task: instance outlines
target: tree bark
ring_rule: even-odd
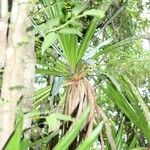
[[[0,105],[0,130],[1,128],[0,135],[0,150],[3,148],[12,133],[14,129],[15,118],[17,107],[17,103],[21,96],[24,96],[23,104],[25,104],[25,105],[24,109],[31,110],[31,99],[33,88],[32,89],[34,74],[34,47],[32,41],[28,42],[25,41],[27,35],[27,29],[29,26],[29,21],[27,21],[28,16],[29,12],[29,4],[28,0],[13,0],[12,2],[12,6],[10,20],[9,30],[8,35],[8,39],[7,35],[8,27],[6,32],[2,34],[4,34],[5,38],[9,40],[7,41],[5,40],[7,45],[7,49],[6,46],[0,47],[0,50],[4,52],[6,55],[6,59],[3,55],[4,58],[1,58],[1,60],[5,59],[5,65],[3,78],[3,82],[1,92],[1,98],[5,101],[3,105]],[[1,62],[2,66],[4,62],[4,61],[2,61]],[[1,8],[3,7],[1,2]],[[7,0],[2,0],[3,2]],[[8,7],[8,2],[7,4],[7,9]],[[30,37],[32,37],[31,35],[30,33]],[[8,19],[7,22],[8,24]],[[29,127],[29,122],[28,125]]]
[[[7,41],[7,37],[8,21],[8,0],[1,0],[0,5],[0,67],[1,69],[4,65],[5,59],[5,52]]]
[[[34,34],[30,32],[28,35],[29,42],[27,43],[24,53],[23,70],[24,82],[23,99],[23,111],[25,114],[31,112],[32,110],[32,100],[34,89],[34,83],[35,67],[35,61],[34,44]],[[28,118],[24,118],[24,129],[27,129],[31,127],[31,118],[27,117]],[[25,137],[28,138],[30,138],[30,133],[28,132],[29,133],[25,133]]]

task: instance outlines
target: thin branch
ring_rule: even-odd
[[[104,25],[100,30],[101,31],[98,31],[96,35],[91,42],[91,43],[95,41],[97,36],[99,35],[104,31],[108,24],[110,24],[118,15],[125,7],[126,6],[121,6],[112,16],[109,20],[106,21]]]

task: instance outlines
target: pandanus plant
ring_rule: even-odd
[[[57,2],[52,4],[44,0],[44,5],[46,5],[46,11],[45,11],[47,16],[45,22],[39,25],[36,24],[36,21],[33,22],[36,28],[44,38],[42,46],[42,50],[43,52],[51,47],[52,47],[50,60],[53,64],[48,68],[49,74],[64,77],[65,81],[66,90],[66,94],[64,108],[64,112],[66,115],[70,115],[76,119],[80,119],[81,115],[84,111],[87,106],[90,105],[90,112],[86,123],[83,128],[84,132],[84,136],[89,136],[93,129],[94,121],[95,117],[99,116],[98,106],[96,104],[94,86],[90,83],[90,79],[86,77],[90,69],[89,70],[89,65],[86,59],[84,59],[85,55],[88,55],[91,40],[99,23],[103,19],[108,8],[111,3],[103,3],[100,8],[87,10],[86,8],[87,4],[80,4],[76,2],[70,3],[65,3],[66,5],[62,2]],[[89,22],[89,26],[84,37],[80,31],[82,30],[80,21],[85,17],[90,17],[91,21]],[[70,123],[64,123],[64,132],[69,129]],[[52,53],[55,51],[57,54],[57,59]],[[38,69],[39,74],[42,70]],[[92,56],[88,56],[88,57],[92,59]]]
[[[82,116],[83,112],[88,105],[90,106],[90,113],[87,113],[88,115],[86,122],[82,128],[82,134],[79,134],[75,142],[76,147],[80,143],[84,137],[88,137],[92,133],[97,132],[92,132],[95,121],[99,118],[99,114],[102,117],[105,123],[107,137],[112,149],[113,150],[117,149],[115,143],[111,134],[111,129],[109,125],[107,117],[100,107],[96,104],[95,93],[93,85],[90,81],[89,71],[91,74],[90,68],[90,64],[89,60],[94,60],[95,56],[102,53],[96,53],[104,43],[100,43],[96,48],[91,50],[91,48],[94,44],[92,42],[93,36],[98,25],[102,20],[105,15],[105,13],[111,2],[104,1],[104,3],[101,3],[100,8],[87,10],[86,4],[79,4],[78,1],[73,1],[73,3],[67,3],[67,6],[64,6],[64,1],[53,1],[42,0],[45,6],[37,12],[38,21],[33,19],[33,21],[35,28],[40,34],[43,38],[42,45],[42,52],[50,54],[50,57],[43,58],[50,64],[44,64],[44,68],[40,69],[39,65],[36,72],[45,75],[53,75],[57,77],[62,77],[65,81],[65,99],[63,107],[63,113],[70,115],[75,118],[77,122],[83,119]],[[150,134],[146,131],[149,131],[149,127],[145,116],[143,112],[139,106],[138,98],[133,102],[132,92],[132,90],[128,89],[120,88],[115,80],[106,75],[104,76],[111,82],[105,87],[107,88],[101,87],[103,90],[110,98],[121,110],[142,132],[149,140]],[[72,130],[70,130],[70,134],[65,136],[60,143],[56,148],[62,148],[62,144],[66,139],[65,145],[69,143],[68,141],[74,142],[70,139],[70,135],[73,135],[74,139],[78,135],[74,133],[75,129]],[[85,27],[82,27],[82,21],[85,17],[89,17],[87,24],[89,25],[83,37],[81,30]],[[70,122],[63,123],[63,135],[69,129],[71,124]],[[49,95],[50,90],[46,87],[42,100]],[[122,46],[122,41],[111,46],[106,50],[107,52],[114,47],[120,45]],[[106,40],[105,44],[110,43],[112,40]],[[126,81],[121,87],[126,87]],[[38,105],[38,100],[33,104]],[[74,122],[72,128],[76,128]],[[130,94],[124,92],[126,91],[131,92]],[[121,9],[115,14],[118,14],[122,9]],[[61,101],[56,107],[60,106]],[[140,118],[137,114],[141,114]],[[130,38],[126,40],[131,41]],[[95,75],[95,72],[92,73]],[[120,136],[117,138],[120,139]]]
[[[70,33],[65,34],[61,33],[59,34],[59,38],[60,46],[62,47],[64,56],[66,61],[66,67],[64,68],[67,72],[66,81],[67,89],[65,102],[64,109],[65,114],[70,115],[75,118],[78,119],[82,116],[81,115],[87,106],[88,105],[90,105],[91,109],[87,122],[87,127],[86,136],[90,135],[93,128],[94,115],[96,106],[94,87],[90,84],[89,80],[86,78],[86,74],[88,70],[87,67],[88,67],[85,62],[84,63],[82,59],[88,47],[91,38],[95,30],[97,24],[99,20],[99,18],[97,18],[93,20],[91,25],[84,39],[82,39],[82,42],[80,46],[78,46],[78,35],[74,34],[68,34]],[[67,124],[66,128],[70,127]],[[64,71],[58,70],[62,73]],[[59,66],[60,68],[60,63]]]

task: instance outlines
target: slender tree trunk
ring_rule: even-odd
[[[31,31],[28,35],[29,42],[27,43],[24,53],[23,71],[24,81],[23,99],[23,109],[24,113],[28,113],[32,111],[32,98],[34,90],[34,83],[35,67],[35,58],[34,47],[34,43],[33,38],[34,40],[34,34],[32,34]],[[25,118],[24,121],[24,129],[27,129],[31,127],[31,118]],[[25,133],[26,138],[28,138],[30,137],[30,133],[28,132],[29,133]]]
[[[8,0],[1,0],[0,5],[0,68],[4,66],[5,58],[5,52],[7,41],[7,37],[8,21]]]
[[[29,111],[30,108],[31,110],[31,100],[32,92],[33,90],[32,85],[34,74],[34,48],[33,44],[25,41],[27,35],[27,28],[29,27],[28,23],[30,23],[27,21],[29,10],[29,4],[28,0],[12,0],[12,5],[10,19],[10,23],[8,35],[7,37],[7,34],[8,28],[4,35],[6,43],[0,50],[1,51],[3,51],[6,55],[7,56],[1,59],[2,60],[6,59],[5,60],[5,65],[3,78],[3,82],[1,92],[1,99],[5,100],[4,101],[4,104],[0,106],[0,150],[3,148],[13,131],[14,130],[15,116],[17,108],[17,103],[21,96],[24,96],[24,99],[23,103],[25,104],[24,109],[24,110]],[[7,0],[2,0],[1,7],[2,8],[2,4]],[[29,126],[29,122],[24,125],[26,126],[28,123],[28,128]],[[8,7],[8,2],[7,4],[7,9]],[[28,94],[25,92],[29,92]],[[3,60],[2,63],[0,64],[3,64]],[[7,43],[7,48],[6,46]],[[30,64],[31,66],[28,65]],[[29,73],[27,72],[30,71]]]

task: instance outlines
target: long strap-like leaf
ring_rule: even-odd
[[[96,130],[95,128],[91,135],[92,136],[88,137],[84,142],[83,140],[83,144],[82,142],[77,149],[78,150],[87,150],[91,148],[91,146],[94,142],[100,133],[102,129],[103,125],[103,122],[99,123],[99,124],[96,128]]]
[[[83,56],[86,50],[89,46],[90,45],[90,41],[94,33],[99,21],[99,17],[98,19],[97,17],[92,20],[94,21],[91,21],[91,24],[88,30],[82,43],[80,47],[78,53],[77,58],[78,62]]]
[[[79,118],[81,119],[77,121],[73,123],[73,124],[70,128],[70,129],[67,133],[54,148],[54,150],[66,150],[73,141],[78,134],[80,130],[84,124],[87,118],[90,111],[90,107],[87,107],[86,109],[81,116],[83,117]]]

